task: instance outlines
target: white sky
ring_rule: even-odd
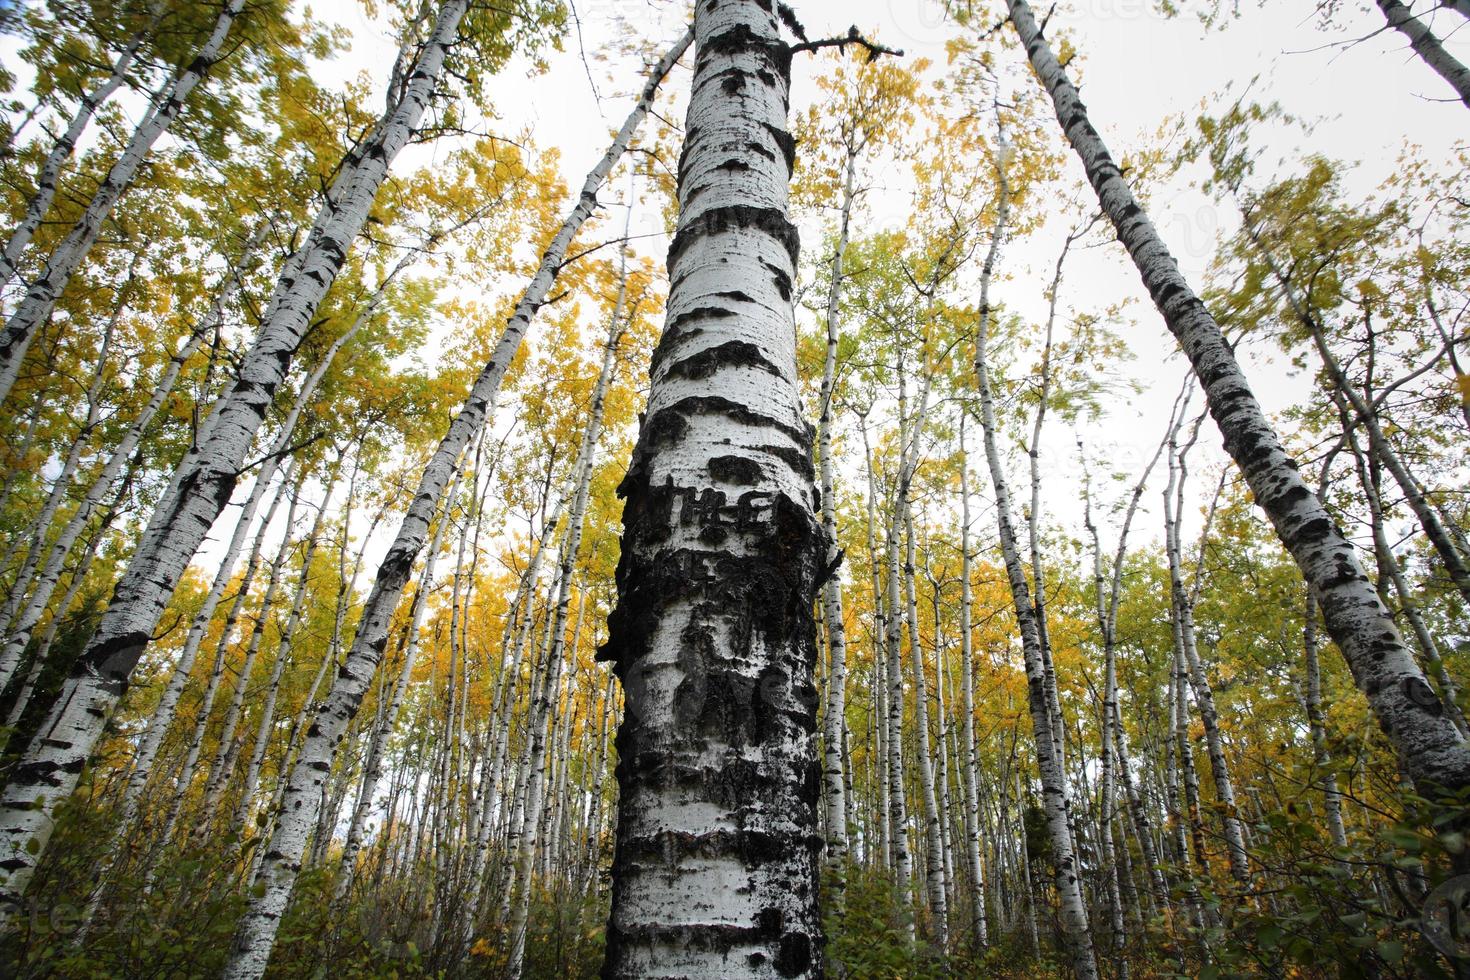
[[[1082,55],[1082,92],[1096,125],[1117,157],[1125,156],[1170,115],[1195,113],[1202,102],[1260,75],[1253,92],[1316,124],[1309,146],[1296,136],[1271,146],[1288,164],[1312,151],[1354,163],[1344,189],[1365,196],[1384,179],[1405,142],[1422,144],[1429,159],[1451,160],[1450,148],[1464,140],[1470,119],[1445,84],[1415,57],[1396,33],[1384,31],[1375,6],[1340,11],[1335,28],[1322,29],[1310,2],[1249,3],[1224,29],[1206,30],[1192,14],[1170,19],[1156,13],[1150,0],[1075,0],[1055,13],[1048,31],[1054,41],[1064,32]],[[574,32],[540,75],[518,60],[489,85],[497,114],[492,130],[508,136],[528,129],[536,146],[559,148],[568,186],[576,188],[630,108],[630,95],[643,83],[640,59],[618,55],[584,65],[580,49],[591,55],[644,38],[659,50],[681,32],[683,5],[662,0],[578,0],[582,43]],[[1135,324],[1125,334],[1136,359],[1124,369],[1146,385],[1142,396],[1113,402],[1109,419],[1093,433],[1106,467],[1137,472],[1153,453],[1185,367],[1119,247],[1073,253],[1062,300],[1090,310],[1132,296]],[[957,32],[938,3],[922,0],[798,0],[793,4],[812,38],[840,34],[851,24],[913,57],[944,64],[944,43]],[[1184,183],[1154,193],[1150,213],[1197,289],[1220,232],[1233,226],[1233,216]],[[315,15],[352,29],[351,50],[318,71],[325,82],[363,74],[381,85],[393,53],[380,26],[369,21],[355,0],[328,0],[311,5]],[[998,285],[996,300],[1040,323],[1045,282],[1065,228],[1055,221],[1004,254],[1009,280]],[[1072,434],[1055,425],[1049,433],[1050,509],[1067,524],[1080,517]],[[1247,351],[1252,385],[1270,410],[1280,410],[1307,393],[1306,382],[1259,351]],[[872,196],[865,230],[901,225],[909,209],[906,192]],[[1470,60],[1470,29],[1454,12],[1438,11],[1431,22],[1461,59]],[[408,148],[394,167],[399,173],[431,164],[450,147],[441,143]],[[791,96],[795,114],[812,98],[812,58],[798,58]],[[228,535],[231,507],[198,559],[205,564]],[[1197,472],[1206,450],[1219,460],[1218,437],[1208,428],[1197,451]],[[661,260],[665,243],[654,238],[640,248]],[[818,227],[803,228],[806,249],[817,248]],[[680,69],[671,84],[687,87],[688,72]],[[906,185],[902,174],[882,182],[897,189]],[[654,216],[644,214],[642,231],[653,230]],[[390,520],[378,532],[390,536],[398,521]],[[1069,156],[1072,179],[1080,181],[1080,171]]]
[[[1249,4],[1222,29],[1208,30],[1192,15],[1165,19],[1148,0],[1083,0],[1057,10],[1048,29],[1054,40],[1064,31],[1082,55],[1082,91],[1096,125],[1118,157],[1125,156],[1172,114],[1194,115],[1202,102],[1260,76],[1252,92],[1317,125],[1308,145],[1296,134],[1272,146],[1287,165],[1313,151],[1353,163],[1345,188],[1349,194],[1368,194],[1387,176],[1406,141],[1421,144],[1431,159],[1451,160],[1450,149],[1470,128],[1465,108],[1449,96],[1449,88],[1410,52],[1396,33],[1384,31],[1376,7],[1340,11],[1336,27],[1324,30],[1309,2]],[[491,87],[502,132],[529,128],[537,145],[558,147],[569,185],[575,187],[606,144],[606,132],[621,122],[642,76],[637,58],[613,58],[584,66],[575,34],[544,74],[531,77],[522,66],[507,71]],[[1117,246],[1078,253],[1070,260],[1063,300],[1091,310],[1129,295],[1136,324],[1125,335],[1136,359],[1124,369],[1147,386],[1143,396],[1111,404],[1112,417],[1097,432],[1100,458],[1113,468],[1138,471],[1156,447],[1185,366]],[[841,5],[807,0],[794,4],[811,37],[841,34],[851,22],[910,56],[945,63],[944,44],[957,31],[938,3],[915,0],[848,0]],[[1234,226],[1233,214],[1183,182],[1154,193],[1150,213],[1197,289],[1220,232]],[[680,6],[649,0],[582,0],[576,5],[588,54],[641,36],[658,48],[680,33]],[[1055,221],[1004,255],[1011,280],[998,286],[998,300],[1040,322],[1043,287],[1066,227]],[[1307,393],[1306,382],[1259,350],[1246,352],[1254,387],[1270,411],[1281,410]],[[1081,517],[1075,487],[1072,434],[1057,426],[1050,431],[1047,467],[1066,498],[1049,504],[1060,518]],[[905,191],[871,197],[865,229],[902,224],[909,208]],[[1462,57],[1470,58],[1470,32],[1456,14],[1439,11],[1432,23]],[[812,97],[812,58],[799,58],[793,82],[793,114]],[[356,46],[342,68],[385,64],[379,43]],[[1207,427],[1195,456],[1220,458],[1217,436]],[[665,243],[653,239],[641,248],[660,259]],[[806,249],[817,248],[816,227],[803,228]],[[366,42],[373,29],[358,15],[355,26]],[[896,174],[881,182],[901,189],[906,181]],[[671,83],[686,87],[689,74],[680,70]],[[1080,181],[1080,170],[1069,156],[1072,178]]]

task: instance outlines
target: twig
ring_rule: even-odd
[[[821,48],[830,47],[844,48],[851,44],[860,44],[868,50],[867,62],[871,62],[885,54],[900,57],[904,54],[903,50],[887,48],[863,37],[856,26],[851,26],[846,36],[810,41],[804,41],[790,47],[790,52],[794,54],[805,51],[814,51]]]

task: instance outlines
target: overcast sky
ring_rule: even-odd
[[[1274,2],[1243,8],[1239,17],[1208,30],[1192,12],[1166,19],[1149,0],[1085,0],[1057,6],[1047,33],[1067,36],[1079,50],[1083,96],[1098,128],[1118,158],[1145,142],[1169,116],[1190,116],[1257,77],[1252,93],[1316,124],[1310,140],[1282,131],[1269,146],[1285,173],[1312,151],[1353,163],[1346,185],[1349,194],[1369,194],[1382,182],[1406,142],[1421,144],[1429,158],[1447,161],[1470,127],[1465,108],[1445,94],[1449,88],[1412,55],[1396,33],[1384,31],[1377,8],[1345,9],[1325,28],[1308,2]],[[643,76],[639,55],[616,53],[640,38],[656,53],[683,31],[684,5],[660,0],[579,0],[575,7],[580,29],[570,34],[543,74],[519,60],[489,85],[497,119],[490,127],[501,135],[528,132],[537,147],[558,147],[569,187],[576,187],[625,116]],[[1109,404],[1107,416],[1086,432],[1096,447],[1098,468],[1137,473],[1155,450],[1186,367],[1117,245],[1080,253],[1070,260],[1062,307],[1093,309],[1132,296],[1131,320],[1120,327],[1136,358],[1122,369],[1144,392]],[[940,4],[921,0],[803,0],[794,5],[812,38],[843,33],[851,23],[893,47],[943,66],[945,42],[957,32]],[[1187,174],[1174,185],[1156,190],[1149,205],[1154,220],[1197,289],[1220,233],[1234,227],[1234,217],[1190,186]],[[1052,221],[1038,234],[1008,249],[1004,259],[1009,275],[995,298],[1038,324],[1044,313],[1042,293],[1066,226]],[[316,14],[352,29],[351,50],[319,71],[327,81],[361,74],[378,82],[393,54],[383,29],[346,0],[316,6]],[[1051,514],[1068,525],[1080,521],[1080,476],[1072,433],[1054,425],[1044,455]],[[1260,345],[1243,353],[1255,389],[1269,410],[1279,411],[1306,396],[1308,383]],[[881,181],[893,190],[873,196],[865,229],[902,225],[908,206],[905,176],[894,172]],[[1470,32],[1456,14],[1440,11],[1432,22],[1451,47],[1470,60]],[[804,58],[793,70],[793,114],[811,100],[814,59]],[[1223,461],[1218,436],[1207,426],[1196,452],[1196,472],[1218,468]],[[429,166],[450,147],[443,141],[405,151],[395,169]],[[652,238],[639,249],[661,260],[666,243]],[[820,224],[803,226],[805,248],[815,248]],[[634,233],[656,230],[657,217],[644,214]],[[681,68],[669,84],[687,88],[689,73]],[[1213,487],[1213,475],[1196,480],[1197,494]],[[1073,180],[1081,171],[1069,157]],[[604,192],[605,203],[622,195]]]

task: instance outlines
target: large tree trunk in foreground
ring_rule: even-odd
[[[15,771],[0,800],[0,868],[9,873],[0,888],[1,915],[12,915],[52,832],[54,807],[71,794],[91,753],[141,657],[186,566],[233,493],[245,457],[302,340],[363,225],[392,161],[414,133],[431,99],[469,0],[444,0],[400,98],[343,164],[303,248],[288,262],[263,315],[259,331],[234,380],[220,398],[155,511],[93,637],[75,665],[33,748]]]
[[[785,215],[794,148],[786,127],[790,56],[772,6],[739,0],[705,0],[695,7],[697,58],[679,177],[680,220],[669,254],[670,293],[665,331],[652,360],[648,409],[621,493],[626,499],[616,607],[601,657],[612,660],[625,692],[626,711],[618,736],[619,815],[604,977],[815,977],[821,973],[817,880],[820,852],[813,602],[822,579],[825,542],[816,517],[810,428],[802,417],[797,385],[791,292],[798,251],[797,233]]]
[[[1073,84],[1045,40],[1026,0],[1008,0],[1010,18],[1037,74],[1050,95],[1064,133],[1081,160],[1101,205],[1138,269],[1143,282],[1198,376],[1227,449],[1315,594],[1327,626],[1407,772],[1423,792],[1437,794],[1440,788],[1455,790],[1470,785],[1470,748],[1451,722],[1358,561],[1355,550],[1308,487],[1251,390],[1216,321],[1190,287],[1092,124]]]

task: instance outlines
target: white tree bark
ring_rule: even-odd
[[[967,454],[965,444],[965,424],[968,408],[961,407],[959,419],[960,485],[961,507],[961,597],[960,620],[962,730],[964,757],[961,780],[965,804],[966,856],[975,892],[971,897],[972,924],[976,944],[982,948],[988,946],[986,873],[981,856],[981,838],[978,783],[978,749],[974,721],[973,589],[972,585],[973,565],[970,540],[971,519]]]
[[[30,640],[32,631],[43,616],[56,587],[66,558],[94,512],[112,488],[157,414],[169,397],[185,364],[194,354],[207,336],[219,327],[225,310],[240,288],[243,270],[262,241],[266,226],[263,222],[253,234],[235,267],[217,292],[209,310],[164,368],[148,400],[110,455],[65,526],[50,547],[48,558],[29,600],[13,623],[0,656],[0,689],[3,687]]]
[[[170,840],[183,813],[202,752],[215,702],[226,672],[228,656],[238,622],[243,613],[263,555],[264,542],[282,500],[291,495],[305,474],[298,470],[294,478],[289,472],[284,476],[258,528],[236,591],[221,628],[211,669],[207,679],[180,771],[175,780],[172,801],[160,838],[165,843]],[[129,789],[141,793],[154,760],[149,757],[147,769],[139,766],[140,759],[135,759]],[[176,698],[169,705],[169,713],[156,712],[150,723],[150,736],[154,735],[154,726],[158,726],[157,737],[160,744],[177,702]],[[206,597],[207,616],[202,608],[194,623],[201,641],[210,623],[214,609]],[[179,663],[193,663],[199,643],[192,628]],[[228,580],[236,556],[231,554],[219,573]],[[181,689],[188,679],[176,668],[170,687],[176,681]],[[241,521],[247,525],[254,511],[248,499]],[[128,822],[119,823],[119,840],[127,833]],[[131,821],[136,812],[125,804],[124,815]],[[265,479],[257,488],[267,485],[273,472],[260,474]],[[260,499],[253,490],[252,500]]]
[[[293,534],[301,498],[301,481],[291,491],[284,524],[282,543],[269,567],[266,585],[246,645],[246,650],[217,740],[216,750],[207,772],[202,802],[192,835],[198,840],[206,837],[233,769],[238,750],[236,737],[268,620],[273,613],[284,567],[294,549]]]
[[[1171,331],[1181,344],[1205,390],[1208,403],[1229,452],[1317,596],[1325,622],[1407,772],[1426,793],[1470,785],[1470,749],[1448,718],[1363,571],[1352,547],[1305,484],[1254,395],[1213,317],[1192,291],[1092,125],[1072,83],[1042,35],[1027,0],[1008,0],[1010,18],[1037,74],[1052,99],[1062,129],[1081,160],[1102,205]]]
[[[838,236],[831,263],[826,322],[826,351],[819,399],[820,409],[817,434],[821,487],[821,516],[828,543],[827,566],[833,569],[823,589],[823,616],[827,631],[829,664],[823,735],[824,761],[825,837],[829,863],[838,867],[847,856],[847,807],[842,750],[843,729],[846,712],[846,643],[841,576],[835,571],[842,555],[837,539],[832,434],[832,413],[839,334],[838,320],[843,280],[843,261],[848,242],[857,153],[850,148],[846,156]],[[832,876],[835,888],[841,889],[841,874]]]
[[[1106,587],[1101,545],[1097,529],[1092,520],[1090,475],[1085,490],[1085,524],[1093,543],[1094,602],[1104,649],[1105,687],[1100,725],[1103,742],[1102,775],[1102,813],[1105,821],[1110,821],[1119,781],[1123,785],[1151,889],[1151,897],[1161,911],[1169,907],[1168,890],[1154,845],[1147,809],[1133,784],[1121,732],[1121,714],[1118,702],[1116,661],[1117,655],[1116,622],[1121,595],[1128,536],[1149,477],[1166,448],[1167,434],[1134,485],[1119,532],[1110,581]],[[1173,431],[1172,418],[1168,432]],[[1083,449],[1079,437],[1079,453]],[[1115,920],[1115,936],[1119,934]]]
[[[981,275],[975,363],[985,450],[996,500],[998,532],[1022,645],[1028,683],[1028,698],[1043,796],[1042,807],[1053,849],[1062,930],[1068,944],[1074,973],[1084,980],[1096,978],[1098,974],[1070,825],[1070,800],[1065,776],[1057,751],[1061,738],[1053,734],[1053,711],[1046,684],[1040,637],[1014,527],[1009,489],[997,440],[997,432],[987,360],[989,323],[993,312],[988,298],[996,255],[1004,233],[1009,194],[1006,172],[1010,154],[1003,127],[998,127],[997,171],[1000,184],[1000,201],[996,225]]]
[[[30,532],[31,541],[0,615],[0,621],[10,626],[4,650],[0,654],[0,690],[8,685],[29,640],[30,629],[43,611],[55,584],[54,575],[48,583],[44,571],[30,602],[26,602],[26,591],[30,586],[46,547],[47,536],[74,480],[83,452],[101,420],[103,388],[116,327],[125,309],[124,288],[118,291],[118,305],[104,327],[98,350],[97,362],[84,396],[86,411]],[[44,592],[38,610],[36,599]]]
[[[1193,438],[1184,446],[1177,446],[1177,426],[1167,445],[1169,480],[1164,495],[1165,547],[1170,577],[1170,589],[1175,621],[1175,636],[1203,727],[1231,874],[1242,887],[1247,887],[1251,879],[1250,865],[1235,796],[1234,783],[1225,754],[1213,692],[1198,651],[1193,616],[1193,601],[1184,584],[1180,524],[1186,480],[1185,457]],[[1209,531],[1207,525],[1201,532],[1201,552]],[[1202,576],[1204,570],[1196,568],[1196,576]]]
[[[578,557],[607,393],[615,371],[619,343],[629,319],[624,317],[627,279],[625,249],[622,271],[606,337],[603,358],[588,409],[588,419],[574,467],[577,480],[560,555],[559,584],[551,620],[551,642],[545,674],[532,702],[529,718],[530,755],[525,798],[525,819],[523,828],[513,827],[507,848],[515,862],[512,880],[517,895],[509,925],[510,940],[507,973],[516,978],[523,976],[526,934],[532,895],[532,864],[536,851],[544,797],[547,723],[556,710],[575,566]]]
[[[225,0],[210,35],[191,61],[179,71],[150,106],[143,119],[71,230],[48,258],[43,274],[29,284],[26,294],[8,319],[0,336],[0,404],[5,401],[18,376],[27,349],[48,318],[68,282],[95,243],[105,221],[120,197],[125,193],[154,144],[178,116],[191,93],[226,52],[224,46],[246,0]]]
[[[904,578],[906,615],[915,688],[917,751],[925,825],[926,870],[925,881],[936,945],[943,951],[948,945],[948,880],[944,841],[944,828],[939,807],[928,718],[928,689],[924,652],[919,633],[915,575],[916,546],[912,516],[912,506],[905,492],[902,505],[902,519],[905,538]],[[923,422],[923,414],[915,418],[915,442]],[[938,645],[936,640],[936,663],[938,659]]]
[[[464,448],[484,424],[487,410],[536,310],[542,305],[574,236],[596,205],[596,192],[623,153],[650,106],[657,87],[687,45],[683,39],[652,70],[640,99],[604,157],[589,174],[577,203],[543,254],[541,262],[491,356],[422,475],[418,487],[369,593],[353,644],[302,747],[302,762],[296,766],[282,801],[282,810],[256,881],[265,884],[241,922],[235,950],[225,974],[231,980],[259,977],[265,967],[276,930],[295,882],[306,843],[319,813],[322,784],[331,770],[331,760],[367,690],[386,646],[388,625],[427,534],[428,526]],[[464,0],[453,0],[440,10],[440,29],[451,11],[450,35],[465,7]]]
[[[781,40],[776,10],[740,0],[712,0],[695,6],[696,63],[679,178],[680,218],[668,258],[671,284],[664,335],[653,357],[648,409],[622,490],[626,500],[616,606],[600,656],[611,661],[625,691],[626,711],[618,736],[621,797],[604,977],[812,977],[822,970],[816,886],[820,852],[820,766],[816,757],[815,623],[812,617],[826,546],[817,517],[810,426],[803,420],[797,384],[792,297],[799,240],[785,212],[794,148],[786,127],[790,50]]]
[[[409,615],[409,624],[403,644],[403,662],[387,705],[371,733],[363,764],[362,779],[343,847],[338,874],[334,887],[334,900],[340,909],[350,893],[356,876],[358,857],[366,835],[367,819],[371,812],[378,782],[381,778],[383,760],[388,739],[393,732],[417,662],[423,621],[444,534],[449,524],[461,480],[452,480],[445,501],[442,513],[434,529]]]
[[[295,636],[303,618],[311,582],[311,569],[338,472],[336,465],[328,479],[310,532],[307,537],[301,560],[301,573],[295,589],[287,619],[281,629],[270,676],[261,705],[256,727],[257,733],[243,779],[230,827],[232,834],[239,835],[250,814],[262,767],[273,733],[281,680],[291,657]]]
[[[1421,60],[1453,87],[1461,102],[1470,108],[1470,70],[1447,51],[1438,37],[1399,0],[1375,0],[1389,26],[1401,33]],[[1464,0],[1454,0],[1456,9],[1463,12]]]
[[[65,130],[55,140],[37,176],[35,191],[27,201],[21,220],[11,232],[0,255],[0,289],[7,287],[16,273],[21,257],[54,200],[62,169],[75,152],[76,146],[98,108],[125,82],[143,42],[159,21],[159,7],[155,4],[154,13],[147,27],[136,34],[113,62],[108,75],[92,89],[83,94]]]
[[[265,310],[258,334],[237,375],[210,415],[198,444],[188,453],[145,530],[94,637],[79,658],[39,738],[0,796],[0,868],[9,873],[0,888],[0,898],[12,914],[51,835],[53,807],[70,794],[90,753],[123,692],[184,569],[232,493],[244,458],[300,343],[364,222],[393,159],[414,133],[436,87],[449,48],[455,39],[469,0],[444,0],[394,109],[383,117],[337,176],[297,261],[291,261]],[[265,951],[253,945],[247,957],[263,970]],[[244,0],[229,0],[228,10],[237,10]]]

